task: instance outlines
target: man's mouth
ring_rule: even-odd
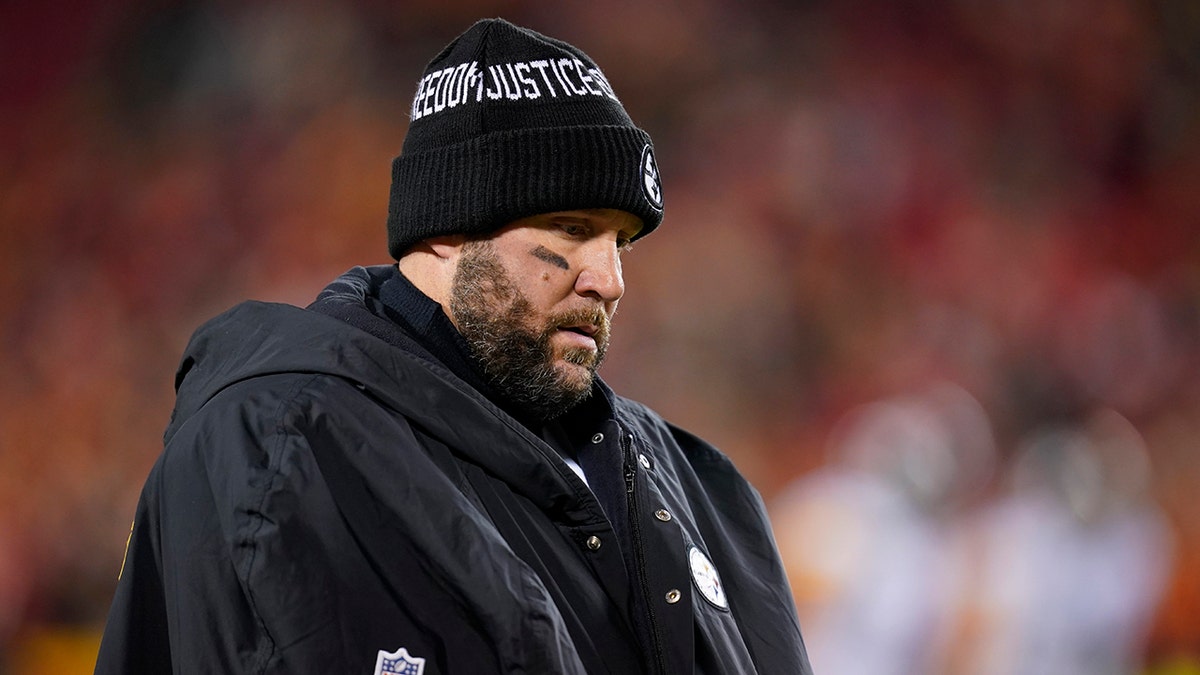
[[[580,349],[593,353],[601,352],[604,348],[607,341],[606,332],[606,327],[598,323],[586,322],[566,324],[557,326],[557,332],[561,337],[561,346]]]
[[[610,325],[608,316],[599,311],[576,310],[571,312],[565,312],[553,318],[551,324],[558,337],[556,341],[562,347],[581,349],[598,354],[602,357],[609,340]]]
[[[572,332],[586,336],[594,339],[596,335],[599,331],[599,327],[593,324],[579,324],[575,325],[560,326],[559,330]]]

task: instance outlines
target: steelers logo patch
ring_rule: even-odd
[[[659,174],[652,147],[648,143],[643,149],[640,163],[641,181],[643,195],[654,209],[661,210],[663,206],[662,189]]]
[[[722,610],[728,610],[728,601],[717,571],[715,567],[705,554],[696,546],[692,546],[689,551],[689,564],[694,583],[702,596],[711,604]]]

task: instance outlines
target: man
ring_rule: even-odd
[[[308,309],[246,302],[198,329],[176,374],[178,397],[162,455],[146,483],[98,661],[97,672],[412,673],[807,673],[809,668],[789,590],[759,497],[718,450],[612,391],[596,376],[623,285],[620,254],[629,243],[652,232],[662,219],[662,197],[650,137],[633,125],[601,71],[578,48],[499,20],[474,24],[431,62],[418,85],[409,133],[394,166],[388,222],[389,249],[398,265],[353,269],[326,288]]]

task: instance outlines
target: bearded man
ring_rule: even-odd
[[[419,82],[404,147],[394,163],[387,236],[395,265],[353,269],[329,285],[307,309],[249,301],[210,321],[193,335],[177,375],[177,401],[161,456],[143,489],[96,672],[413,673],[789,673],[810,673],[786,579],[759,496],[717,449],[613,391],[597,375],[624,285],[620,258],[631,242],[656,230],[662,219],[662,193],[650,138],[632,123],[603,74],[582,50],[498,19],[478,22],[436,56]]]

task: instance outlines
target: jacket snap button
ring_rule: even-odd
[[[605,436],[601,433],[596,433],[591,440],[593,444],[598,444],[602,442]]]
[[[666,522],[670,521],[672,518],[671,514],[667,510],[663,509],[660,509],[655,512],[655,516],[661,521]]]
[[[598,537],[593,535],[589,537],[586,541],[586,545],[590,550],[594,551],[598,550],[601,546],[601,541]]]
[[[674,604],[678,602],[681,598],[681,594],[679,590],[675,589],[672,589],[666,593],[665,598],[668,604]]]
[[[645,454],[639,454],[639,463],[646,469],[650,469],[651,465],[649,460]]]

